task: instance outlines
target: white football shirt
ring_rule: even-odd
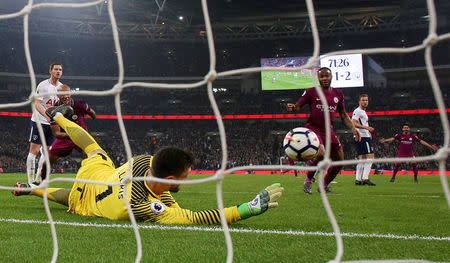
[[[359,107],[353,111],[352,119],[354,119],[358,121],[359,123],[360,124],[364,126],[369,126],[368,121],[368,117],[365,110],[364,110]],[[371,135],[369,131],[365,129],[356,128],[359,132],[362,138],[363,137],[371,137]]]
[[[64,84],[58,81],[56,85],[57,86],[52,85],[49,78],[39,83],[37,87],[36,91],[38,95],[40,94],[54,92],[56,93],[58,88],[59,87]],[[39,100],[42,100],[41,105],[44,109],[48,109],[47,108],[55,105],[59,100],[56,94],[47,94],[49,95],[39,96],[38,97]],[[46,118],[39,113],[35,114],[36,113],[33,113],[31,119],[32,121],[37,122],[39,117],[40,122],[43,124],[50,124],[46,119]]]

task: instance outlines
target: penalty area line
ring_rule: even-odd
[[[376,233],[369,234],[355,233],[344,233],[340,233],[342,237],[359,238],[382,238],[404,240],[425,240],[446,241],[450,241],[450,237],[425,236],[415,235],[376,234]],[[299,236],[321,236],[332,237],[336,234],[332,232],[324,232],[318,231],[314,232],[306,231],[282,230],[243,229],[235,228],[229,228],[230,232],[239,233],[273,234]],[[213,232],[223,232],[223,229],[219,227],[208,227],[186,226],[175,226],[153,225],[144,225],[138,224],[138,229],[174,230],[196,231]],[[133,228],[133,226],[129,224],[110,224],[88,223],[69,222],[59,221],[54,221],[55,225],[77,226],[86,227],[109,228]],[[0,218],[0,222],[20,223],[27,224],[50,224],[50,221],[17,219],[5,218]]]

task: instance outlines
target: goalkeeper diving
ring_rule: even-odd
[[[68,206],[68,212],[85,216],[94,216],[107,218],[115,220],[129,220],[129,215],[124,200],[126,191],[133,214],[137,221],[146,222],[155,222],[165,224],[221,224],[219,209],[206,210],[195,212],[181,208],[172,196],[170,192],[178,192],[181,184],[170,184],[152,181],[135,181],[125,184],[129,164],[128,162],[119,167],[115,168],[113,163],[106,153],[97,143],[89,133],[75,123],[69,120],[74,110],[68,105],[63,105],[47,109],[46,115],[56,122],[69,135],[70,139],[86,153],[87,158],[83,160],[75,178],[108,183],[117,183],[121,182],[124,184],[111,186],[98,184],[75,182],[72,189],[52,188],[47,188],[47,199]],[[132,177],[153,177],[171,180],[187,180],[194,162],[192,153],[176,147],[167,147],[159,150],[154,156],[148,155],[141,155],[131,158],[132,170]],[[228,224],[260,214],[278,206],[277,201],[281,196],[284,189],[278,182],[263,189],[252,201],[223,209],[225,217]],[[36,196],[43,197],[45,189],[37,189],[36,186],[25,183],[16,183],[17,190],[12,193],[17,196],[30,194]]]

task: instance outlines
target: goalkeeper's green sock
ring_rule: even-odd
[[[47,191],[47,198],[52,201],[68,206],[68,202],[71,189],[57,188],[48,188]],[[31,192],[32,195],[38,196],[43,198],[44,196],[44,189],[36,189],[32,191]]]

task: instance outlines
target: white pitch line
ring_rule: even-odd
[[[411,235],[407,236],[391,234],[378,234],[374,233],[370,234],[352,233],[344,233],[346,232],[340,234],[344,237],[371,238],[382,238],[408,240],[422,240],[445,241],[450,241],[450,237],[423,236],[417,235]],[[325,236],[332,237],[336,235],[332,232],[327,232],[315,231],[317,232],[286,230],[288,231],[276,230],[246,229],[230,228],[230,232],[241,233],[271,234],[302,236]],[[174,226],[152,225],[138,225],[140,229],[174,230],[198,231],[213,232],[223,232],[223,229],[218,227],[208,227],[186,226]],[[54,221],[55,225],[61,225],[104,228],[132,228],[132,225],[128,224],[110,224],[88,223]],[[31,220],[0,218],[0,222],[22,223],[27,224],[49,224],[49,221],[35,220]]]
[[[434,198],[432,199],[441,198],[446,198],[442,195],[443,196],[435,195],[419,195],[409,194],[411,195],[405,194],[363,194],[365,193],[359,194],[361,193],[355,194],[345,194],[337,193],[339,194],[334,194],[334,196],[357,196],[368,197],[366,196],[375,197],[388,197],[409,198]],[[215,194],[215,192],[211,191],[187,191],[183,190],[183,193],[187,193],[206,194]],[[223,191],[223,194],[253,194],[256,192],[243,192],[245,191],[237,192],[233,192]]]

